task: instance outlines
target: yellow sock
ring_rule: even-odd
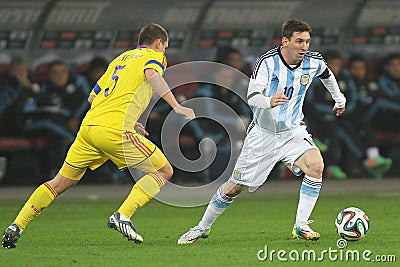
[[[26,225],[35,217],[40,214],[41,211],[45,208],[57,197],[57,193],[51,186],[51,185],[46,182],[38,187],[32,194],[23,207],[14,221],[14,223],[18,225],[21,231],[25,229]]]
[[[151,200],[152,198],[160,192],[160,189],[165,183],[163,178],[152,173],[148,173],[140,179],[134,186],[126,199],[118,210],[118,211],[127,218],[131,218],[134,212]]]

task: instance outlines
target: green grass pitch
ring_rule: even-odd
[[[321,233],[321,239],[316,242],[289,239],[297,203],[297,196],[264,196],[247,194],[238,198],[231,206],[216,222],[208,239],[202,239],[194,244],[185,246],[175,244],[179,236],[197,223],[206,207],[190,208],[173,207],[153,201],[135,214],[133,220],[139,232],[144,238],[144,244],[135,244],[126,240],[116,231],[106,228],[107,217],[119,206],[121,200],[77,200],[63,199],[57,200],[29,225],[19,241],[17,248],[12,250],[0,249],[0,266],[293,266],[399,266],[400,258],[399,206],[400,198],[399,194],[387,195],[357,195],[321,196],[312,216],[315,221],[311,226]],[[338,237],[335,231],[334,220],[339,211],[347,206],[355,206],[364,210],[370,217],[370,231],[364,239],[351,243],[344,250],[372,251],[369,259],[375,259],[376,255],[395,255],[396,259],[394,263],[387,262],[383,263],[360,261],[330,260],[326,253],[322,262],[289,260],[288,253],[292,250],[296,250],[301,254],[305,250],[314,250],[319,258],[322,250],[334,249],[339,250],[336,245]],[[4,230],[14,218],[24,201],[8,201],[0,201],[0,227]],[[272,262],[269,257],[264,261],[258,261],[257,252],[264,249],[266,244],[270,250],[285,250],[287,262],[279,261],[275,252]]]

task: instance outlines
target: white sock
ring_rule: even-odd
[[[305,176],[302,183],[300,190],[300,195],[299,200],[296,217],[295,227],[299,226],[305,223],[309,218],[312,212],[319,195],[319,192],[322,185],[322,179],[314,178],[307,176]]]
[[[206,230],[210,229],[212,225],[215,221],[234,200],[235,199],[224,194],[224,184],[219,187],[219,188],[212,198],[208,205],[206,210],[201,221],[199,222],[198,226],[205,230]]]
[[[120,213],[120,219],[124,221],[130,221],[130,219],[125,217],[124,215]]]
[[[376,159],[379,155],[380,154],[379,151],[378,147],[371,147],[366,149],[366,155],[368,159]]]

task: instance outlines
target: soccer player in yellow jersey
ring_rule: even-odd
[[[195,115],[192,109],[179,105],[162,76],[166,67],[165,50],[168,46],[168,35],[164,28],[157,24],[148,24],[141,29],[138,39],[138,47],[133,50],[126,51],[114,59],[109,65],[105,73],[99,80],[93,89],[88,99],[91,107],[83,121],[74,143],[70,147],[64,163],[56,176],[51,180],[42,184],[36,189],[27,201],[12,224],[5,230],[2,241],[2,246],[6,248],[15,248],[22,232],[30,221],[52,202],[56,197],[79,181],[84,174],[87,168],[94,169],[100,166],[110,158],[120,169],[130,166],[144,171],[145,175],[133,186],[132,190],[119,209],[108,218],[108,227],[117,230],[130,240],[140,244],[144,239],[137,233],[130,219],[134,212],[151,200],[160,190],[166,180],[170,179],[173,173],[173,169],[162,152],[144,137],[147,133],[144,128],[137,120],[149,103],[154,91],[158,94],[173,108],[175,112],[182,115],[187,119],[193,119]]]

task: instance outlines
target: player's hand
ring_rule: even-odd
[[[18,75],[17,73],[17,78],[21,84],[25,87],[30,88],[32,84],[31,83],[31,82],[26,75]]]
[[[95,98],[95,95],[91,95],[91,93],[88,98],[88,99],[89,104],[93,104],[92,103]]]
[[[184,119],[190,120],[195,118],[195,114],[193,110],[191,108],[187,108],[183,106],[179,105],[177,105],[174,109],[174,111],[178,114],[182,115],[186,118]]]
[[[336,114],[336,116],[341,116],[345,111],[345,107],[340,108],[336,107],[336,104],[333,108],[333,110]]]
[[[148,136],[149,134],[145,129],[143,125],[141,123],[137,122],[136,123],[134,127],[135,131],[140,134],[144,136]]]
[[[285,96],[283,92],[278,92],[280,93],[277,93],[273,96],[272,97],[270,101],[270,106],[273,107],[285,104],[289,100],[287,96]]]

